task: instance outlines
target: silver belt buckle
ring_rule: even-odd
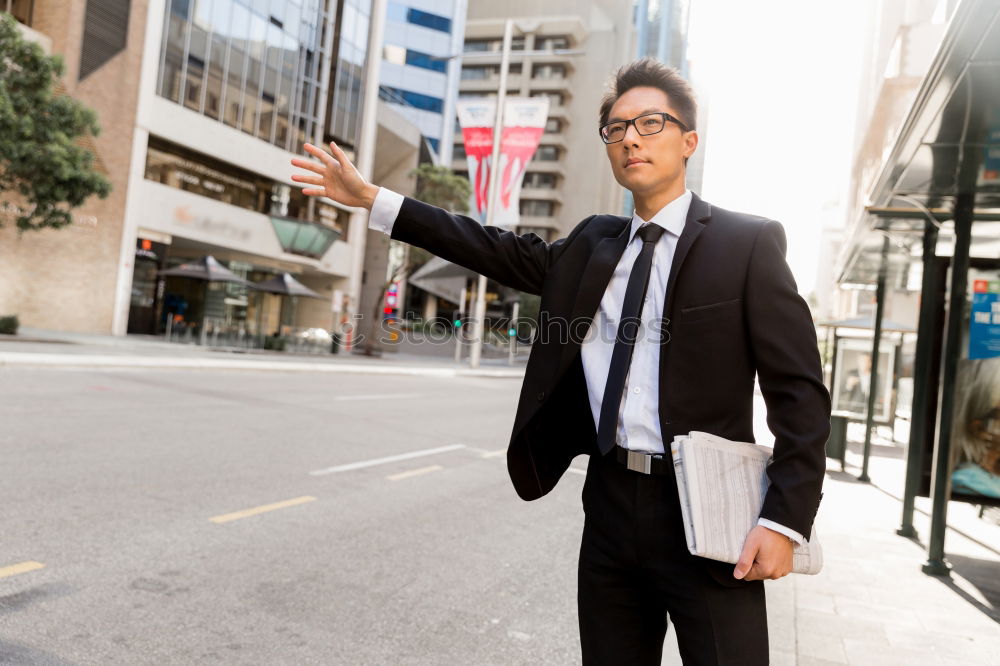
[[[646,474],[651,474],[651,464],[652,456],[638,451],[629,450],[627,456],[627,469]]]

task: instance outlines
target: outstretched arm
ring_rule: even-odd
[[[425,249],[436,255],[521,291],[540,295],[545,274],[572,239],[582,224],[568,237],[549,244],[533,233],[520,235],[494,226],[485,226],[469,217],[452,213],[404,196],[395,220],[381,228],[391,230],[391,237]],[[370,212],[378,199],[385,204],[392,193],[367,182],[335,143],[331,143],[333,157],[312,144],[305,144],[305,150],[320,160],[293,159],[291,163],[312,173],[292,175],[292,180],[313,186],[302,190],[307,196],[326,196],[346,205],[367,208]],[[396,206],[389,204],[381,208],[392,210]]]

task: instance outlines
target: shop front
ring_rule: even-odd
[[[951,570],[943,555],[948,500],[968,501],[981,506],[1000,505],[1000,4],[986,0],[967,0],[958,4],[941,46],[869,197],[871,204],[859,214],[838,262],[839,283],[844,286],[875,285],[876,295],[874,333],[867,359],[883,358],[879,349],[886,291],[914,286],[920,295],[919,320],[913,362],[912,422],[910,430],[901,535],[916,536],[913,524],[914,496],[924,494],[932,497],[932,521],[925,572],[944,576]],[[890,371],[872,363],[863,367],[873,375]],[[870,424],[873,400],[866,400]]]

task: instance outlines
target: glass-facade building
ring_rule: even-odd
[[[157,90],[159,95],[289,151],[299,152],[302,143],[313,138],[319,121],[322,61],[328,55],[323,46],[328,22],[328,3],[324,0],[170,0],[165,17]]]
[[[449,58],[461,43],[463,26],[463,2],[452,0],[388,0],[387,6],[385,40],[380,80],[381,97],[417,127],[430,148],[440,156],[442,151],[442,139],[450,143],[458,81],[458,67],[453,77],[449,77]],[[446,120],[445,115],[453,116]]]

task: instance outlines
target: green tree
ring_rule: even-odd
[[[23,204],[6,210],[15,212],[18,232],[66,226],[72,222],[71,210],[81,205],[91,194],[105,198],[111,190],[111,183],[93,169],[94,154],[76,142],[81,137],[100,133],[95,112],[70,97],[53,93],[53,84],[63,74],[63,61],[57,56],[46,56],[39,45],[24,40],[11,14],[0,13],[0,196],[10,206],[9,192],[15,194]]]

